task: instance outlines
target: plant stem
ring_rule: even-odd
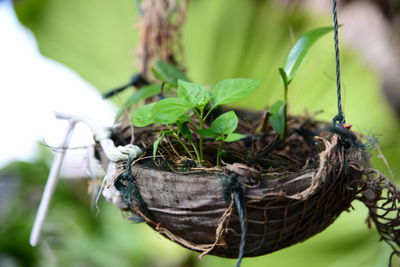
[[[285,83],[284,88],[284,99],[287,104],[288,98],[288,87],[289,85]]]
[[[177,133],[176,135],[176,132],[173,132],[174,137],[175,136],[177,140],[187,153],[192,160],[196,160],[195,158],[188,148],[182,141],[179,137]]]
[[[200,159],[200,163],[201,162],[204,160],[203,147],[203,137],[204,136],[200,135],[199,140]],[[204,108],[201,108],[200,111],[199,122],[200,120],[200,125],[199,129],[203,129],[204,121],[203,116]]]
[[[202,161],[198,150],[193,142],[191,142],[191,144],[195,152],[197,158],[200,164],[201,166],[202,164],[201,163]]]
[[[288,90],[289,84],[285,83],[284,90],[284,97],[285,105],[284,109],[285,123],[284,127],[283,138],[285,138],[287,134],[288,115],[287,111],[288,99]]]
[[[199,153],[200,161],[202,162],[204,160],[203,147],[203,138],[200,134],[199,143]]]
[[[287,105],[287,101],[285,101],[284,113],[285,119],[283,134],[282,138],[285,138],[287,135],[287,130],[288,120]]]
[[[210,107],[210,109],[206,114],[203,119],[204,122],[206,119],[211,113],[214,108],[213,106],[211,109]]]
[[[197,129],[200,129],[200,126],[195,124],[192,120],[189,120],[188,122]]]
[[[217,154],[217,158],[216,165],[218,168],[220,165],[220,158],[221,150],[223,142],[224,141],[220,141],[218,148]]]
[[[193,108],[193,109],[195,113],[198,117],[200,120],[202,117],[201,112],[201,110],[199,114],[199,110],[198,112],[197,108]]]
[[[176,138],[179,143],[184,149],[192,160],[196,160],[192,153],[190,151],[187,147],[182,141],[174,129],[169,125],[167,125],[168,127],[172,132],[172,133]]]

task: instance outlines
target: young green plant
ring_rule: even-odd
[[[333,30],[333,27],[322,27],[310,31],[305,34],[299,38],[295,44],[291,49],[287,57],[283,68],[279,68],[279,72],[284,88],[284,99],[276,102],[271,106],[270,114],[269,120],[272,127],[283,139],[286,135],[287,127],[287,113],[288,93],[288,89],[290,84],[294,78],[296,73],[308,52],[313,45],[317,41],[323,36]]]
[[[219,142],[217,154],[216,166],[220,166],[220,160],[221,150],[223,143],[228,142],[233,142],[239,140],[247,136],[235,132],[238,124],[238,118],[234,111],[229,111],[219,116],[211,123],[211,127],[207,129],[202,129],[196,130],[200,135],[209,138],[215,138],[215,140]]]
[[[216,166],[220,164],[221,154],[221,148],[223,143],[237,141],[245,136],[235,132],[238,124],[238,119],[234,111],[229,111],[216,118],[211,124],[209,128],[206,128],[206,120],[215,108],[221,105],[236,102],[253,92],[258,88],[261,80],[245,79],[227,79],[219,82],[209,91],[206,87],[182,80],[178,80],[177,85],[177,97],[172,97],[163,99],[157,102],[146,105],[138,109],[133,116],[132,123],[138,127],[144,127],[153,124],[159,124],[166,125],[168,130],[160,132],[160,136],[156,140],[153,145],[153,155],[156,154],[158,145],[161,139],[169,135],[174,136],[190,158],[198,161],[200,166],[204,160],[204,138],[213,138],[219,143]],[[200,137],[196,145],[193,136],[195,133]],[[186,144],[190,144],[193,149],[194,153],[190,150]]]

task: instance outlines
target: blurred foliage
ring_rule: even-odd
[[[29,248],[28,236],[48,170],[44,160],[32,163],[16,162],[2,171],[0,183],[12,184],[9,194],[1,194],[0,219],[0,266],[5,263],[20,266],[188,266],[233,266],[235,261],[209,256],[198,262],[195,254],[161,238],[144,225],[133,225],[122,217],[116,207],[101,202],[99,215],[90,210],[90,200],[85,197],[85,184],[62,181],[59,185],[52,204],[43,236],[44,240],[38,249]],[[190,0],[188,16],[184,31],[185,65],[192,80],[201,84],[212,84],[222,79],[237,77],[254,78],[265,78],[263,85],[256,93],[241,102],[239,106],[261,109],[283,96],[278,71],[295,39],[310,29],[331,24],[330,14],[320,15],[311,14],[298,5],[283,6],[279,1],[255,0]],[[67,1],[47,0],[18,0],[15,5],[20,21],[33,31],[43,54],[67,65],[103,92],[126,82],[135,71],[134,49],[139,34],[134,28],[138,19],[133,0],[71,0]],[[355,202],[356,211],[345,213],[327,230],[305,242],[269,255],[245,260],[242,266],[319,266],[387,266],[390,250],[385,244],[379,243],[376,231],[369,231],[364,223],[368,211],[359,204]],[[400,174],[398,163],[400,157],[399,126],[379,91],[379,77],[355,52],[342,46],[342,59],[345,113],[348,121],[357,130],[380,136],[384,152],[394,167],[395,174]],[[332,36],[328,35],[318,42],[306,58],[289,90],[289,108],[292,113],[300,114],[324,110],[317,118],[331,120],[336,111],[334,54]],[[385,170],[381,161],[374,159],[375,167]]]

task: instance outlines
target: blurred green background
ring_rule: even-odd
[[[0,171],[0,177],[3,187],[0,204],[0,265],[13,266],[234,266],[235,261],[209,256],[197,260],[198,255],[166,240],[144,225],[135,225],[123,218],[117,208],[101,200],[99,216],[90,206],[90,199],[85,193],[86,182],[61,181],[58,187],[48,215],[43,241],[38,248],[31,248],[28,243],[29,234],[42,189],[46,179],[51,156],[44,150],[34,163],[15,162]],[[310,29],[331,24],[330,14],[315,14],[299,5],[282,5],[279,1],[249,0],[191,0],[184,29],[185,65],[188,71],[188,76],[197,83],[212,84],[221,79],[236,77],[265,78],[263,84],[256,93],[240,103],[241,108],[261,109],[281,97],[283,93],[277,69],[282,66],[286,55],[296,38]],[[16,0],[15,8],[20,21],[34,33],[42,54],[66,65],[103,92],[126,82],[138,70],[134,50],[139,35],[135,26],[139,20],[133,0],[71,0],[67,1],[51,0]],[[242,266],[311,267],[340,266],[388,266],[389,246],[380,242],[376,230],[369,230],[366,225],[367,210],[359,203],[354,203],[355,210],[342,214],[338,220],[324,232],[302,243],[275,253],[261,257],[245,259]],[[344,105],[347,121],[354,125],[355,130],[378,136],[384,152],[392,166],[397,177],[400,173],[399,165],[400,149],[399,135],[400,126],[380,92],[380,76],[356,52],[342,44],[342,67],[344,91]],[[323,110],[318,119],[331,120],[336,111],[335,74],[333,42],[331,33],[313,47],[291,86],[289,93],[290,112],[298,114]],[[381,160],[373,157],[372,161],[375,167],[386,172]]]

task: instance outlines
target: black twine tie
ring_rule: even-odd
[[[333,122],[336,126],[337,123],[341,124],[345,124],[345,119],[344,114],[342,108],[341,84],[340,73],[341,75],[340,68],[340,54],[339,47],[338,28],[339,28],[337,16],[337,0],[333,0],[333,12],[334,34],[335,53],[336,57],[335,59],[336,63],[336,73],[337,95],[337,101],[338,114],[333,118]]]

